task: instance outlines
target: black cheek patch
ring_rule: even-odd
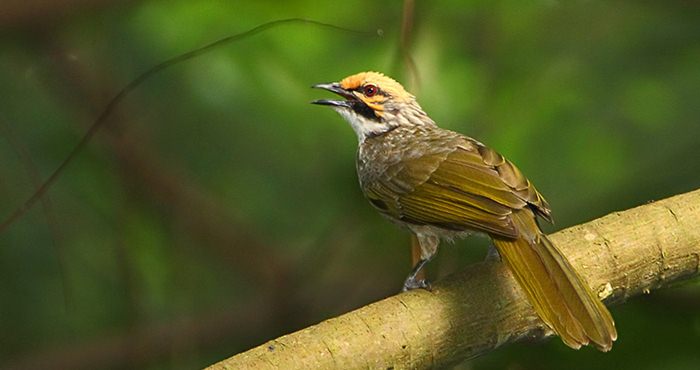
[[[353,101],[353,105],[352,107],[353,111],[362,116],[366,118],[371,119],[377,121],[379,121],[380,118],[375,114],[374,110],[364,103],[365,102],[359,101]]]

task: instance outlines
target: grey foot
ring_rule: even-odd
[[[421,280],[416,279],[415,276],[409,276],[405,281],[402,290],[402,292],[404,292],[415,289],[425,289],[429,291],[431,290],[431,285],[428,281],[424,279],[419,279]]]
[[[418,289],[422,289],[431,290],[431,286],[429,282],[424,279],[417,279],[416,277],[422,268],[429,262],[430,258],[426,258],[420,260],[414,267],[409,275],[406,279],[403,286],[402,291],[404,292],[409,290]]]

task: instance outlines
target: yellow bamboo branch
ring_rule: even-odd
[[[435,284],[432,292],[417,290],[396,295],[291,334],[273,340],[213,365],[208,369],[391,369],[444,367],[488,352],[500,346],[526,338],[540,339],[550,335],[536,315],[507,269],[498,260],[476,264]],[[557,232],[550,237],[598,293],[609,304],[623,301],[628,298],[700,274],[700,189],[622,212],[616,212],[601,218]],[[623,341],[626,333],[621,331],[620,336]]]

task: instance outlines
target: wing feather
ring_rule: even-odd
[[[431,147],[441,150],[411,156],[410,160],[399,160],[387,166],[383,175],[364,188],[367,196],[383,213],[406,222],[424,225],[433,225],[454,230],[475,230],[507,237],[517,237],[517,232],[510,217],[513,211],[530,206],[539,214],[549,218],[549,208],[542,197],[516,167],[496,152],[469,138],[455,133],[444,141],[431,142]]]

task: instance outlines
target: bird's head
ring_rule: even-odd
[[[331,107],[344,117],[351,125],[357,134],[360,142],[369,137],[377,136],[390,131],[402,125],[419,125],[434,124],[423,111],[416,101],[414,96],[409,93],[396,81],[380,73],[374,72],[362,72],[345,78],[339,82],[319,84],[312,86],[333,92],[341,96],[345,100],[334,100],[322,99],[313,101],[312,104],[326,105]]]

